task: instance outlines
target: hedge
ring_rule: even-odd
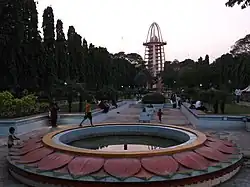
[[[151,94],[146,94],[142,99],[142,103],[147,104],[164,104],[165,102],[165,98],[162,94],[158,93],[149,93]]]
[[[15,98],[10,92],[6,91],[2,92],[0,92],[0,117],[3,118],[9,118],[26,116],[35,114],[47,111],[49,104],[47,103],[38,103],[37,100],[36,96],[32,94],[28,95],[25,96],[19,99],[20,98]]]

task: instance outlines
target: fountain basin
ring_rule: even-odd
[[[10,152],[10,156],[8,157],[10,173],[20,181],[31,186],[51,186],[55,185],[62,186],[111,186],[115,185],[128,186],[177,186],[191,186],[195,185],[202,186],[213,186],[225,181],[232,177],[240,169],[242,162],[242,156],[236,146],[231,142],[210,137],[198,131],[182,127],[157,124],[138,124],[124,123],[122,124],[101,124],[94,127],[70,127],[64,128],[32,138],[19,147],[13,148]],[[84,142],[94,138],[97,143],[97,147],[104,142],[105,138],[111,136],[122,137],[125,139],[120,141],[118,145],[125,145],[129,139],[131,144],[139,144],[136,138],[131,140],[131,136],[142,137],[153,137],[162,139],[162,142],[172,140],[170,146],[162,146],[158,149],[147,149],[131,150],[113,149],[105,150],[98,148],[88,148],[86,146],[74,146],[73,142],[80,140]],[[117,143],[108,141],[109,147]],[[139,141],[140,143],[150,146],[146,141]],[[103,141],[96,141],[99,139],[103,139]]]

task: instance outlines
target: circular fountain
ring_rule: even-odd
[[[128,187],[149,186],[210,186],[214,186],[229,179],[238,172],[242,164],[242,156],[235,145],[231,142],[210,137],[200,132],[187,128],[167,125],[153,124],[125,124],[101,124],[94,127],[85,127],[81,128],[71,127],[64,128],[51,132],[38,135],[24,142],[23,145],[14,147],[10,152],[8,159],[10,173],[18,180],[30,186],[37,186],[41,187],[46,186],[66,186],[75,187],[84,185],[97,187],[119,185]]]

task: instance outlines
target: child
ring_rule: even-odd
[[[8,137],[8,146],[9,150],[14,144],[15,139],[16,140],[21,140],[14,135],[15,131],[15,128],[14,127],[10,127],[9,130],[10,135]]]
[[[158,116],[158,118],[161,124],[162,118],[163,113],[162,113],[161,109],[159,109],[157,114]]]

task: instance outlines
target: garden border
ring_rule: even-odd
[[[27,125],[29,125],[30,130],[30,131],[44,127],[48,126],[48,122],[49,118],[48,117],[48,113],[45,113],[41,114],[29,116],[19,118],[7,119],[0,119],[0,136],[6,136],[8,133],[9,127],[13,127],[12,126],[16,128],[16,132],[17,134],[21,133],[22,134],[25,130],[23,129],[27,129]],[[81,113],[59,113],[60,118],[62,118],[74,116],[82,116],[85,114]],[[102,113],[102,110],[100,109],[94,109],[92,115],[94,116],[98,115]],[[122,101],[118,103],[117,102],[118,106],[119,107],[127,103],[126,101]],[[110,109],[114,109],[113,105]],[[30,125],[31,123],[32,125],[31,127]]]
[[[212,129],[235,130],[240,130],[245,129],[245,122],[246,116],[242,115],[243,116],[231,115],[215,115],[199,114],[195,113],[195,110],[189,108],[189,105],[191,105],[187,103],[183,103],[181,107],[181,111],[186,117],[192,125],[193,125],[199,129]]]

